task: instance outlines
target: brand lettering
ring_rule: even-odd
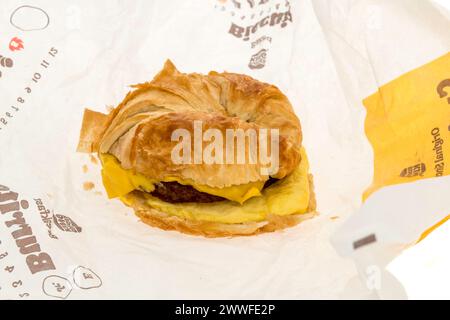
[[[431,132],[431,133],[433,137],[433,151],[435,152],[436,156],[434,161],[435,167],[436,177],[442,177],[444,174],[445,165],[444,158],[444,154],[443,149],[444,141],[441,137],[440,129],[438,128],[434,128]]]
[[[450,79],[445,79],[447,80],[443,80],[439,85],[438,84],[437,91],[441,99],[448,97],[448,99],[447,100],[450,105],[450,97],[447,96],[449,96],[450,88]],[[447,91],[445,89],[449,90]]]
[[[264,18],[255,24],[245,27],[240,26],[234,23],[232,23],[230,28],[229,33],[238,38],[240,38],[244,41],[248,41],[251,35],[256,33],[260,29],[269,26],[271,27],[279,25],[284,29],[288,24],[288,23],[293,21],[292,16],[290,9],[285,12],[276,12],[271,15]]]
[[[26,256],[25,261],[31,273],[33,274],[45,271],[56,269],[51,257],[46,253],[41,251],[41,247],[33,233],[32,228],[27,224],[22,210],[25,210],[29,208],[29,203],[25,200],[18,200],[19,196],[17,192],[10,191],[8,187],[0,185],[0,214],[6,217],[6,216],[10,215],[10,219],[5,222],[6,227],[12,230],[11,234],[21,254]]]

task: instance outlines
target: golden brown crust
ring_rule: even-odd
[[[171,62],[167,61],[162,71],[151,82],[133,86],[136,90],[128,94],[122,103],[109,114],[98,134],[97,140],[86,134],[89,130],[88,126],[83,125],[81,136],[93,138],[92,143],[83,141],[92,147],[79,150],[97,151],[101,153],[111,153],[119,159],[123,167],[127,169],[133,168],[151,178],[162,179],[168,176],[192,180],[197,183],[217,187],[244,184],[255,181],[262,181],[268,178],[261,174],[262,163],[252,164],[217,165],[203,164],[179,165],[170,161],[170,154],[175,144],[170,139],[172,132],[178,128],[185,128],[193,135],[192,121],[201,119],[206,127],[212,127],[223,131],[230,128],[280,129],[280,139],[279,172],[273,177],[281,179],[291,173],[298,165],[301,159],[300,152],[302,139],[300,123],[286,97],[274,86],[263,83],[244,75],[212,72],[208,75],[180,73]]]
[[[81,131],[78,145],[77,152],[90,153],[96,152],[99,140],[100,140],[102,132],[106,129],[107,121],[108,116],[104,114],[87,109],[85,109],[83,117],[82,127]]]
[[[227,186],[244,184],[256,181],[267,180],[267,177],[262,176],[260,169],[262,165],[248,163],[244,165],[234,164],[215,164],[203,165],[181,164],[174,165],[170,163],[171,153],[178,142],[171,141],[171,133],[177,129],[185,129],[193,135],[193,123],[198,120],[202,121],[204,130],[211,129],[219,130],[222,136],[226,136],[226,129],[258,129],[257,124],[244,122],[238,118],[227,117],[220,114],[192,112],[184,113],[167,113],[138,126],[132,144],[121,143],[126,146],[131,145],[129,152],[130,163],[121,163],[127,169],[133,168],[138,172],[158,180],[163,180],[168,176],[189,179],[201,184],[219,188]],[[287,142],[285,137],[281,137],[280,149],[286,148]],[[207,148],[208,142],[203,142],[203,148]],[[116,155],[121,154],[114,151],[111,152]],[[194,153],[193,147],[191,148],[192,156]],[[221,163],[225,163],[224,157]],[[159,148],[154,148],[155,144]],[[147,165],[152,162],[152,166]]]
[[[294,215],[285,216],[269,215],[266,221],[240,224],[229,224],[189,220],[180,218],[176,216],[171,216],[165,213],[152,208],[145,203],[145,199],[140,192],[135,192],[131,194],[131,206],[134,210],[136,215],[145,223],[151,226],[165,230],[176,231],[187,234],[211,238],[224,237],[249,236],[281,230],[292,227],[317,215],[316,210],[316,203],[312,175],[309,175],[310,189],[311,191],[310,196],[309,207],[307,213]]]

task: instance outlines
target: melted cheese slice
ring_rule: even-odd
[[[173,204],[165,202],[148,194],[146,196],[148,205],[153,208],[166,213],[170,215],[177,216],[183,219],[231,224],[265,221],[268,215],[278,215],[282,216],[307,213],[310,199],[310,187],[308,175],[309,169],[309,163],[305,152],[302,148],[302,160],[300,164],[293,173],[284,179],[263,190],[260,197],[254,197],[242,204],[230,201],[225,201],[205,204],[203,203],[195,203]],[[124,196],[120,199],[131,206],[131,198]]]
[[[151,192],[155,189],[154,185],[160,181],[150,179],[140,174],[136,173],[132,170],[126,170],[121,167],[120,163],[114,156],[107,154],[101,154],[101,159],[103,167],[102,172],[102,179],[109,198],[116,198],[124,196],[134,190],[142,189],[147,192]],[[260,196],[265,183],[264,181],[260,181],[247,184],[221,188],[215,188],[203,185],[199,185],[189,180],[184,180],[172,177],[167,177],[163,182],[177,182],[183,185],[189,185],[199,191],[220,197],[242,204],[251,198]]]

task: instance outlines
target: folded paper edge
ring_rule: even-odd
[[[85,109],[83,117],[82,126],[80,133],[79,141],[77,148],[77,152],[84,153],[92,153],[98,151],[99,139],[101,135],[104,131],[106,125],[108,121],[108,115],[88,109]]]

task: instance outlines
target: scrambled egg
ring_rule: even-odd
[[[263,190],[264,182],[259,182],[219,189],[206,186],[200,186],[190,182],[172,178],[167,179],[167,181],[176,181],[181,184],[190,185],[199,191],[223,197],[232,201],[225,201],[213,203],[182,203],[176,204],[165,202],[146,193],[147,204],[151,207],[171,215],[186,219],[229,224],[264,221],[269,214],[282,216],[306,213],[309,205],[310,195],[310,189],[308,176],[309,164],[304,149],[302,149],[302,161],[292,174]],[[123,202],[128,203],[127,194],[136,189],[142,189],[149,192],[154,190],[154,184],[158,182],[147,178],[130,170],[123,169],[117,159],[111,155],[101,155],[103,166],[102,175],[105,188],[110,198],[120,197]]]

